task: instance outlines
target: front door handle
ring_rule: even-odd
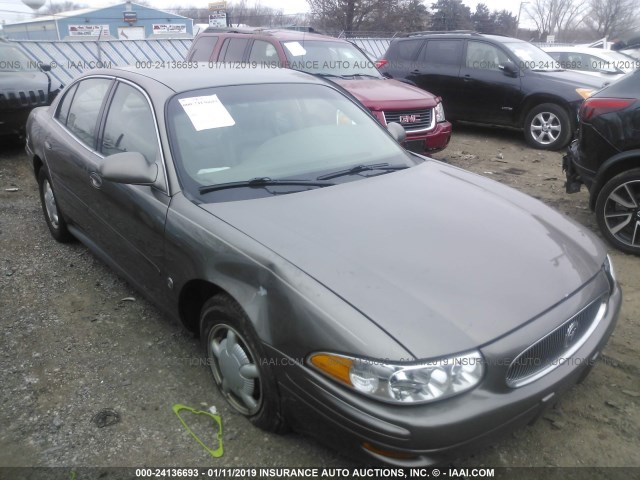
[[[101,176],[96,172],[91,172],[89,176],[91,186],[99,190],[102,186],[103,181]]]
[[[53,148],[51,143],[47,140],[45,140],[44,145],[47,150],[51,150]]]

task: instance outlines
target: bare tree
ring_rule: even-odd
[[[575,29],[582,21],[584,17],[585,5],[585,0],[533,0],[525,7],[525,11],[535,24],[539,33],[543,36],[551,34],[557,35],[561,39],[567,30]]]
[[[369,22],[373,21],[374,13],[381,3],[387,4],[392,3],[387,0],[307,0],[312,16],[319,27],[324,30],[336,30],[348,32],[358,31]]]
[[[589,12],[585,18],[585,23],[590,30],[594,32],[600,37],[612,37],[623,36],[629,33],[635,28],[639,28],[640,19],[637,0],[590,0],[589,8]]]

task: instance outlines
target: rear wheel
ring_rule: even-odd
[[[56,199],[49,174],[46,167],[42,167],[39,172],[38,177],[39,192],[45,220],[53,238],[59,242],[63,243],[67,243],[73,240],[73,237],[68,230],[66,222],[61,212]]]
[[[633,169],[615,176],[604,185],[597,198],[595,212],[600,229],[607,240],[615,247],[625,252],[633,254],[640,255],[640,169]]]
[[[231,298],[218,294],[206,302],[202,310],[200,323],[201,337],[206,357],[216,384],[227,401],[236,411],[247,417],[255,425],[265,430],[277,432],[285,430],[285,424],[280,411],[280,401],[274,376],[262,352],[261,346],[245,313]]]
[[[571,137],[571,123],[567,111],[558,105],[550,103],[544,103],[536,106],[530,110],[526,117],[524,125],[524,132],[526,141],[536,149],[556,150],[566,146]]]

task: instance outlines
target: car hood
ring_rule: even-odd
[[[307,192],[252,200],[202,205],[205,209],[272,250],[308,274],[376,323],[417,358],[429,358],[468,350],[485,344],[526,323],[580,288],[599,271],[606,254],[601,242],[587,230],[534,199],[493,181],[435,161],[428,162],[406,170]]]
[[[609,82],[595,76],[580,72],[568,70],[562,70],[560,71],[531,71],[527,72],[527,75],[535,75],[548,80],[552,79],[558,82],[577,88],[583,87],[590,88],[599,89],[606,85]]]
[[[397,80],[387,79],[347,80],[346,79],[334,81],[353,95],[370,110],[406,110],[432,108],[436,105],[436,97],[430,93],[418,88]]]
[[[9,107],[31,107],[48,104],[49,95],[49,78],[45,73],[38,71],[32,71],[26,72],[2,72],[0,75],[0,92],[3,96],[2,101],[3,107],[6,102]]]

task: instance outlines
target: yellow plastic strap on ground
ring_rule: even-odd
[[[172,408],[173,412],[177,415],[180,421],[194,439],[212,456],[217,458],[223,456],[222,423],[220,415],[213,414],[207,411],[200,411],[184,405],[176,404]],[[205,415],[210,417],[218,424],[219,428],[217,434],[218,444],[218,448],[214,450],[208,447],[203,442],[186,423],[179,413],[182,409],[197,415]]]

